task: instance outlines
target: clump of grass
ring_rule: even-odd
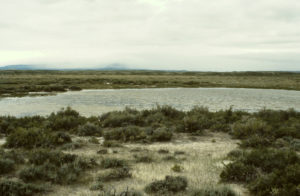
[[[59,149],[64,150],[73,150],[81,148],[83,145],[82,143],[76,142],[71,142],[73,143],[68,143],[61,146]]]
[[[185,169],[183,167],[177,164],[176,164],[170,169],[173,171],[179,173],[183,171]]]
[[[185,191],[185,190],[187,187],[188,183],[186,178],[184,177],[177,176],[177,177],[170,176],[166,176],[164,180],[155,181],[146,186],[144,190],[145,190],[146,193],[151,194],[157,194],[176,193],[181,191]]]
[[[90,187],[91,192],[92,191],[95,191],[104,190],[104,186],[103,182],[98,181]]]
[[[184,155],[186,153],[183,151],[176,151],[175,150],[174,155]]]
[[[106,158],[101,161],[101,166],[106,169],[109,168],[114,168],[127,167],[127,164],[125,160],[114,158]]]
[[[122,146],[119,142],[112,140],[105,140],[102,145],[104,146],[102,147],[122,147]]]
[[[169,150],[165,149],[159,149],[158,152],[160,154],[168,154],[169,152]]]
[[[127,167],[124,167],[120,168],[116,168],[112,170],[105,174],[99,176],[97,179],[99,182],[116,181],[117,181],[121,180],[125,178],[129,178],[133,175],[130,173],[130,169]]]
[[[0,192],[2,196],[30,196],[42,193],[44,193],[48,190],[44,187],[38,186],[37,185],[29,184],[21,182],[4,179],[3,178],[0,182]]]
[[[88,141],[91,143],[95,144],[99,144],[99,140],[97,138],[93,137],[91,137]]]
[[[97,151],[97,154],[107,154],[108,152],[108,150],[106,149],[101,149]]]
[[[163,160],[166,161],[177,161],[177,158],[174,156],[171,155],[163,157]]]
[[[237,196],[237,195],[230,187],[226,186],[221,186],[219,187],[213,187],[197,190],[193,191],[190,196]]]
[[[154,161],[153,157],[149,155],[134,155],[135,161],[138,163],[142,163],[140,162],[145,163],[150,163]]]

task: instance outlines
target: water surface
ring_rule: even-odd
[[[156,106],[156,104],[165,105],[170,105],[178,109],[184,110],[188,110],[197,105],[208,107],[212,111],[223,109],[227,109],[231,106],[237,110],[242,110],[252,112],[256,111],[265,107],[271,109],[281,109],[285,110],[289,108],[293,108],[300,111],[300,91],[261,89],[225,88],[165,88],[161,89],[129,89],[107,90],[87,90],[68,92],[50,96],[13,98],[6,98],[0,99],[0,115],[11,115],[15,116],[36,115],[47,115],[63,107],[70,106],[86,116],[97,115],[110,111],[123,109],[127,106],[139,109],[151,108]]]

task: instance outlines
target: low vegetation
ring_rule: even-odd
[[[229,153],[227,159],[229,160],[220,171],[220,177],[221,183],[236,183],[245,185],[251,194],[260,196],[275,195],[299,195],[300,159],[299,155],[300,145],[300,112],[294,110],[278,111],[264,109],[254,113],[235,111],[231,108],[214,112],[202,107],[196,107],[189,111],[181,111],[169,106],[158,106],[152,109],[138,110],[127,108],[122,111],[109,112],[98,117],[85,117],[69,107],[45,117],[38,116],[17,118],[9,116],[0,116],[0,132],[7,140],[0,151],[0,189],[8,195],[7,191],[14,190],[14,195],[34,195],[51,191],[48,187],[40,186],[41,183],[47,183],[51,186],[79,184],[85,182],[92,191],[97,191],[101,194],[108,194],[109,188],[107,184],[130,180],[136,177],[139,171],[157,164],[163,163],[168,166],[164,169],[170,172],[164,179],[152,182],[138,190],[148,194],[167,195],[178,194],[235,196],[237,194],[226,186],[199,187],[195,190],[187,189],[190,178],[169,175],[180,175],[185,176],[189,171],[183,161],[194,156],[189,150],[178,148],[173,150],[163,147],[167,142],[171,144],[176,143],[179,137],[194,138],[193,142],[204,136],[214,133],[221,133],[239,140],[239,148]],[[209,145],[218,145],[221,141],[210,138]],[[143,149],[148,145],[162,144],[159,148]],[[86,146],[91,146],[95,147],[95,152],[84,151]],[[121,155],[125,152],[131,152],[127,157]],[[95,175],[87,174],[97,171]],[[140,148],[129,148],[133,145]]]

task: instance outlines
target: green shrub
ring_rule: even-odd
[[[28,167],[21,170],[19,174],[20,178],[27,182],[39,181],[37,180],[47,181],[55,183],[69,184],[74,182],[78,180],[80,173],[86,169],[91,168],[96,163],[92,160],[88,161],[78,158],[76,155],[66,154],[61,152],[53,151],[42,150],[38,150],[33,152],[29,155],[29,161],[32,165]]]
[[[84,117],[80,116],[78,112],[74,110],[73,110],[69,107],[65,108],[67,109],[62,108],[61,110],[56,113],[52,113],[48,118],[47,120],[46,127],[54,131],[60,131],[60,130],[73,132],[77,129],[79,125],[81,125],[85,124],[86,119]]]
[[[36,185],[30,184],[9,180],[4,180],[0,181],[0,192],[2,196],[31,196],[39,193],[43,193],[47,190],[46,189]]]
[[[163,128],[159,128],[155,130],[154,130],[150,136],[150,140],[153,141],[161,141],[159,142],[170,141],[172,137],[172,135],[173,135],[171,131],[166,128],[162,127]]]
[[[9,148],[19,148],[21,147],[29,149],[43,146],[44,144],[45,146],[45,141],[48,139],[49,135],[45,131],[38,129],[30,129],[26,130],[26,129],[19,128],[8,136],[6,141],[5,146]]]
[[[54,146],[64,145],[65,144],[70,143],[72,142],[71,138],[67,133],[61,132],[54,132],[56,133],[51,133],[48,140],[49,144],[49,146],[53,145]]]
[[[184,177],[176,176],[178,177],[166,176],[164,180],[155,181],[146,186],[144,190],[145,190],[146,193],[151,194],[153,193],[158,194],[174,193],[178,192],[183,191],[185,190],[188,184],[187,179]]]
[[[233,125],[232,135],[237,138],[240,139],[244,139],[250,136],[252,136],[256,134],[260,136],[266,136],[270,135],[271,129],[271,127],[269,126],[264,122],[258,119],[253,118],[249,118],[251,119],[248,119],[244,122],[238,122]]]
[[[224,170],[221,172],[220,176],[223,181],[230,182],[249,182],[253,180],[257,177],[257,172],[255,167],[251,165],[245,165],[244,163],[240,162],[234,162],[225,166]]]
[[[243,157],[243,155],[244,157],[246,152],[244,150],[236,149],[231,151],[230,151],[227,156],[230,158],[235,159],[239,159]]]
[[[298,186],[300,182],[300,171],[300,159],[296,152],[289,150],[263,149],[257,149],[244,154],[231,163],[225,167],[220,176],[223,181],[246,182],[250,184],[249,188],[251,192],[255,195],[267,196],[268,195],[297,195],[299,190]]]
[[[102,136],[102,131],[100,127],[93,123],[87,122],[86,124],[82,125],[81,124],[78,128],[78,132],[77,130],[79,136]]]
[[[59,132],[51,133],[45,130],[34,128],[29,129],[25,129],[19,128],[8,136],[5,145],[5,147],[12,148],[23,148],[30,149],[40,147],[54,147],[72,142],[70,136],[65,133],[61,132]]]
[[[104,168],[111,168],[126,167],[127,165],[126,161],[124,160],[113,158],[105,158],[107,159],[103,159],[101,162],[101,166]]]
[[[104,137],[107,140],[117,140],[121,141],[126,142],[138,141],[146,139],[146,137],[147,137],[145,132],[144,129],[141,128],[136,126],[129,126],[127,127],[126,127],[115,129],[105,132]]]
[[[23,152],[19,152],[15,150],[5,151],[1,149],[0,152],[0,159],[8,159],[13,161],[14,163],[19,164],[23,164],[25,161],[24,153]]]
[[[197,190],[192,192],[191,196],[237,196],[237,195],[230,187],[226,186],[223,186],[219,187],[214,187],[203,189]]]
[[[299,163],[300,159],[298,155],[294,152],[289,150],[285,150],[265,149],[256,149],[258,150],[254,150],[247,154],[242,161],[244,163],[248,165],[251,165],[261,169],[262,171],[266,172],[270,172],[276,169],[281,170],[285,168],[288,165]]]
[[[142,125],[143,123],[143,121],[142,116],[141,116],[139,111],[133,109],[127,108],[123,111],[115,111],[104,114],[100,117],[100,121],[103,127],[121,127],[133,125]]]
[[[13,171],[15,167],[15,162],[12,160],[8,159],[4,159],[0,158],[0,175],[8,173]]]
[[[250,136],[246,139],[242,140],[242,143],[239,145],[244,148],[250,147],[255,148],[263,148],[272,146],[273,142],[273,140],[265,137],[260,136],[255,134]]]
[[[300,173],[300,164],[296,164],[294,165],[289,165],[283,170],[276,170],[273,172],[267,175],[259,177],[257,180],[253,181],[250,185],[250,190],[253,194],[261,196],[276,195],[299,195]]]
[[[71,163],[75,161],[77,159],[77,155],[67,154],[57,151],[51,151],[43,149],[38,149],[40,150],[35,150],[30,153],[28,159],[29,163],[36,165],[41,165],[47,162],[51,163],[57,166],[60,166],[67,163]]]

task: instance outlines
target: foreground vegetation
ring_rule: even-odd
[[[287,72],[233,72],[225,73],[203,72],[174,72],[152,71],[0,71],[0,97],[34,95],[30,92],[42,92],[46,93],[57,92],[64,92],[68,90],[94,89],[145,88],[185,87],[222,87],[245,88],[279,89],[300,90],[300,74]]]
[[[160,195],[219,195],[229,196],[238,194],[228,184],[233,183],[242,184],[254,195],[300,195],[300,113],[292,109],[285,111],[262,110],[256,113],[228,110],[211,112],[206,108],[196,107],[186,112],[177,110],[169,106],[157,106],[156,108],[140,111],[128,108],[122,111],[109,112],[98,117],[84,117],[70,108],[63,109],[46,117],[38,116],[17,118],[8,116],[0,116],[0,132],[6,141],[0,152],[0,194],[5,195],[17,195],[52,194],[55,186],[90,186],[90,191],[102,195],[141,195],[145,194]],[[219,145],[221,139],[229,135],[239,143],[239,148],[233,150],[234,144],[226,157],[199,154],[199,149],[194,146],[186,148],[185,145],[201,145],[201,139],[211,134],[224,134],[219,138],[214,138],[209,141],[209,145],[218,150],[227,152],[224,145]],[[204,161],[205,156],[209,157],[207,167],[215,168],[216,175],[221,176],[211,181],[216,184],[205,185],[194,179]],[[135,187],[125,183],[147,178],[147,183]],[[159,176],[151,176],[152,168],[161,165],[163,170]],[[182,141],[186,136],[189,142],[174,147],[173,141]],[[212,170],[204,169],[207,175],[215,175]],[[124,190],[115,190],[110,186],[121,186]],[[142,176],[137,172],[149,168]],[[215,166],[219,163],[223,163],[221,167]]]

